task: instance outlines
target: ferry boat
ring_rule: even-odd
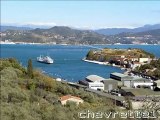
[[[51,64],[55,61],[49,56],[46,56],[44,57],[40,55],[41,56],[37,57],[37,61],[43,63]]]

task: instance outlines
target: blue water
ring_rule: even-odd
[[[89,50],[92,49],[90,46],[72,46],[52,45],[1,45],[1,58],[5,58],[12,57],[17,58],[22,64],[22,65],[26,66],[27,62],[27,61],[30,57],[33,61],[33,64],[34,68],[43,70],[47,74],[54,77],[60,77],[69,81],[73,81],[76,82],[76,81],[84,79],[85,77],[89,75],[94,74],[101,76],[105,78],[108,78],[110,73],[115,72],[123,72],[121,69],[109,66],[100,65],[91,63],[88,63],[81,60],[83,58],[84,58]],[[113,48],[140,48],[152,53],[153,53],[157,56],[155,57],[160,57],[160,45],[97,45],[93,47],[104,48],[104,47]],[[53,59],[54,57],[54,64],[47,64],[39,63],[36,61],[36,57],[40,55],[45,55],[49,54]]]

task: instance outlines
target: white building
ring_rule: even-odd
[[[144,87],[148,87],[153,90],[153,88],[154,84],[152,80],[147,79],[139,77],[125,75],[120,73],[111,73],[110,76],[111,78],[122,82],[122,85],[127,87],[130,88]]]
[[[97,90],[99,89],[104,90],[104,84],[101,82],[96,81],[94,82],[90,82],[88,83],[88,87],[92,89]]]
[[[142,63],[148,62],[149,60],[149,58],[139,58],[139,62]]]
[[[103,90],[104,90],[104,83],[102,81],[106,79],[96,75],[90,75],[88,76],[87,76],[85,80],[83,80],[79,81],[80,84],[88,86],[88,88],[96,90],[100,90],[98,89]]]
[[[86,77],[86,81],[88,81],[88,87],[95,90],[101,89],[104,90],[104,83],[101,81],[105,80],[105,78],[95,75],[90,75]]]
[[[153,90],[153,86],[154,84],[152,80],[147,79],[139,77],[132,77],[134,78],[123,81],[124,85],[124,86],[136,88],[141,87],[148,87]]]
[[[151,82],[133,82],[133,87],[137,88],[139,86],[146,86],[151,87],[149,88],[153,90],[153,83]]]

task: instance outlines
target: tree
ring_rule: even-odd
[[[86,54],[87,59],[91,59],[94,55],[94,51],[92,50],[90,50],[87,55]]]
[[[27,74],[30,78],[33,78],[33,71],[32,60],[30,58],[28,61]]]
[[[160,78],[160,70],[158,69],[156,69],[153,73],[153,74],[155,77]]]
[[[125,97],[126,105],[126,109],[128,110],[132,110],[133,109],[132,102],[129,97]]]

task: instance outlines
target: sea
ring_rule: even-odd
[[[84,80],[88,75],[98,75],[105,78],[109,78],[111,72],[118,72],[123,73],[124,71],[119,68],[114,67],[110,66],[95,64],[82,61],[82,60],[86,55],[90,49],[112,48],[122,49],[133,48],[140,48],[154,54],[157,58],[160,58],[160,45],[83,45],[39,45],[19,44],[1,44],[1,58],[10,58],[12,57],[17,59],[22,65],[26,67],[28,59],[32,59],[33,64],[34,68],[40,70],[46,74],[52,77],[57,78],[61,78],[68,81],[72,82],[76,82],[80,80]],[[36,61],[36,58],[40,56],[41,55],[48,55],[55,60],[53,64],[48,64],[40,63]]]

